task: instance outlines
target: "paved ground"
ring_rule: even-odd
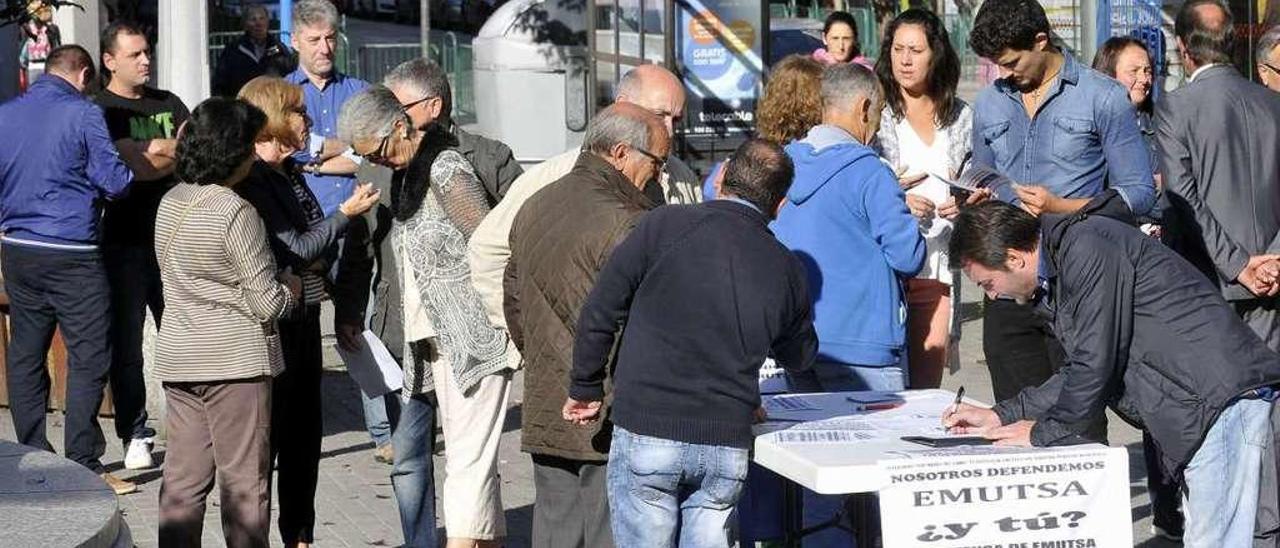
[[[372,444],[363,427],[357,389],[345,374],[334,370],[324,376],[325,432],[317,506],[317,539],[319,546],[397,546],[401,540],[398,516],[388,476],[390,467],[372,461]],[[533,493],[531,466],[527,456],[519,452],[519,411],[522,400],[521,384],[518,376],[500,453],[504,503],[509,531],[508,547],[528,546]],[[1110,437],[1112,445],[1128,447],[1131,460],[1131,490],[1135,541],[1139,546],[1162,548],[1177,545],[1151,538],[1139,433],[1113,418]],[[119,499],[138,546],[156,546],[158,499],[160,470],[115,472],[140,484],[141,491]],[[990,401],[990,385],[985,366],[981,362],[981,321],[977,321],[978,303],[966,303],[964,333],[961,346],[962,366],[959,372],[944,379],[944,387],[954,389],[963,384],[968,394],[980,400]],[[205,522],[204,546],[222,546],[215,490]],[[50,436],[55,446],[61,447],[62,417],[50,416]],[[14,439],[13,428],[8,413],[0,413],[0,439]],[[112,443],[106,458],[109,467],[117,468],[122,457],[120,445]],[[966,300],[974,301],[979,294],[973,286],[966,287]],[[112,432],[109,422],[104,421],[104,431]],[[438,457],[437,470],[444,468]],[[163,458],[163,444],[157,450]]]

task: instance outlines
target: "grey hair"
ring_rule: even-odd
[[[630,147],[648,150],[652,137],[650,125],[644,119],[630,116],[613,108],[607,108],[596,115],[589,124],[585,132],[582,150],[598,154],[608,154],[613,147],[620,143]]]
[[[345,102],[338,117],[337,132],[340,141],[350,144],[358,140],[379,139],[390,135],[397,120],[408,120],[400,103],[389,89],[381,85],[375,85],[362,90],[351,97]]]
[[[859,98],[866,97],[874,104],[878,104],[882,96],[882,91],[876,76],[868,69],[856,63],[844,63],[829,66],[823,69],[821,84],[821,98],[824,109],[837,108],[848,108]]]
[[[1256,52],[1256,63],[1268,62],[1270,56],[1277,45],[1280,45],[1280,23],[1269,29],[1260,37]]]
[[[447,75],[440,66],[423,58],[416,58],[402,63],[396,67],[383,78],[383,85],[389,88],[396,87],[406,87],[416,95],[416,99],[440,97],[442,100],[441,119],[450,119],[451,111],[451,90]]]
[[[319,25],[327,25],[336,31],[339,25],[339,15],[337,10],[329,0],[299,0],[293,7],[292,24],[295,29],[303,26],[312,27]]]

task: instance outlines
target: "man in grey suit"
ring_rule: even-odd
[[[1269,282],[1280,269],[1280,183],[1280,156],[1276,149],[1280,138],[1280,95],[1243,78],[1231,64],[1235,34],[1230,10],[1216,0],[1190,0],[1182,6],[1175,23],[1176,43],[1183,65],[1191,76],[1186,86],[1169,93],[1157,108],[1155,123],[1163,176],[1172,210],[1165,213],[1172,246],[1216,283],[1237,312],[1273,350],[1280,346],[1280,323],[1277,316],[1277,295],[1280,285]]]

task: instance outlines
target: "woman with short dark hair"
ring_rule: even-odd
[[[961,66],[942,21],[932,12],[913,8],[898,15],[887,27],[876,71],[885,91],[886,102],[877,139],[881,155],[898,171],[910,210],[918,218],[928,251],[924,270],[907,282],[909,387],[916,388],[938,388],[948,356],[953,320],[952,275],[946,253],[951,227],[950,219],[958,211],[944,178],[954,178],[962,168],[971,149],[972,111],[956,94]]]
[[[239,100],[211,99],[199,104],[178,136],[176,174],[180,182],[162,200],[156,220],[156,253],[161,272],[166,308],[156,344],[154,376],[162,382],[166,397],[168,446],[160,494],[159,541],[161,546],[200,546],[206,498],[216,479],[220,487],[222,521],[228,546],[267,546],[270,523],[269,446],[272,378],[284,369],[274,323],[297,302],[301,283],[294,276],[277,279],[275,262],[268,247],[265,227],[253,208],[231,189],[247,176],[253,161],[253,140],[267,120],[261,111]]]

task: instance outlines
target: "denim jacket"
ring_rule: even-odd
[[[1088,198],[1101,194],[1106,187],[1115,188],[1136,216],[1146,214],[1155,203],[1155,190],[1149,149],[1139,129],[1137,115],[1124,89],[1118,82],[1082,65],[1069,54],[1065,54],[1060,74],[1033,118],[1027,116],[1020,92],[1006,79],[998,80],[981,93],[974,105],[973,163],[995,169],[1019,183],[1042,185],[1061,198]],[[1016,204],[1018,198],[1009,190],[997,194],[1000,199]]]

